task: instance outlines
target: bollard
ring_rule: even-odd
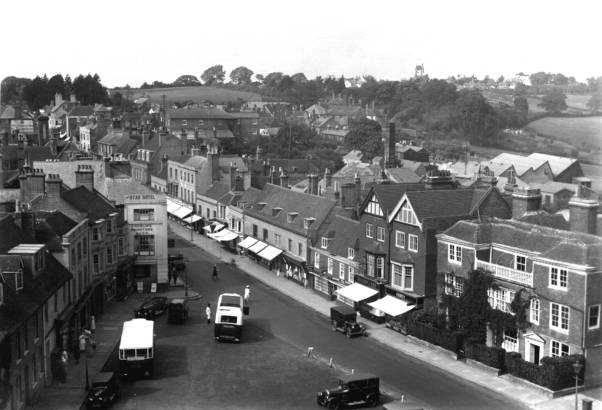
[[[308,347],[307,352],[307,358],[310,358],[311,357],[311,353],[313,352],[314,347]]]
[[[332,356],[329,360],[329,367],[331,367],[332,369],[333,365],[333,361]]]

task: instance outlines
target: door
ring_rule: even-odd
[[[530,358],[533,363],[538,364],[539,364],[540,358],[540,347],[541,346],[530,343]]]

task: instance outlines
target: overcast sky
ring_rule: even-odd
[[[117,0],[86,1],[55,0],[51,1],[7,1],[0,4],[4,51],[0,63],[0,78],[10,75],[32,77],[38,74],[61,74],[98,73],[105,85],[112,87],[127,84],[134,86],[155,80],[170,82],[182,74],[200,75],[209,65],[222,64],[227,71],[244,64],[258,74],[279,71],[290,74],[302,72],[309,76],[373,74],[376,78],[399,79],[412,75],[416,64],[423,63],[427,74],[441,78],[459,74],[496,77],[501,74],[508,76],[521,71],[528,73],[539,71],[560,72],[579,80],[602,75],[602,2],[581,0],[561,1],[528,0],[450,1],[349,1],[324,0],[280,1],[249,0],[243,1]]]

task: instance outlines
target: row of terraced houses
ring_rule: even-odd
[[[521,353],[524,359],[536,363],[544,356],[564,356],[576,353],[584,354],[588,362],[586,382],[592,384],[601,383],[602,332],[600,328],[600,308],[602,301],[602,238],[597,235],[598,200],[575,195],[570,203],[569,221],[541,209],[541,192],[537,189],[519,188],[510,184],[497,188],[495,181],[479,182],[470,187],[459,187],[446,171],[429,171],[423,182],[391,183],[383,172],[378,182],[362,184],[359,178],[340,187],[334,199],[292,190],[285,185],[266,184],[262,189],[238,187],[217,182],[198,194],[195,208],[200,216],[205,216],[205,209],[212,209],[210,223],[221,223],[237,237],[238,248],[280,274],[325,296],[356,307],[375,320],[417,308],[437,310],[442,294],[461,295],[464,282],[472,270],[481,269],[494,277],[496,286],[488,291],[489,303],[494,308],[507,312],[516,292],[525,292],[531,299],[529,313],[531,326],[526,330],[504,329],[502,348]],[[216,240],[227,240],[231,235],[216,235]]]

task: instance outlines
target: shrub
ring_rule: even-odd
[[[413,336],[457,353],[463,342],[463,333],[458,331],[452,332],[437,328],[430,324],[417,321],[409,321],[407,325],[407,333]]]
[[[505,350],[501,348],[497,347],[491,347],[481,344],[467,344],[466,349],[466,357],[473,359],[492,367],[499,369],[504,369],[505,354]]]
[[[530,381],[555,391],[570,387],[574,385],[574,374],[573,363],[579,361],[584,364],[585,362],[583,355],[574,355],[563,357],[543,357],[539,366],[533,363],[522,360],[520,354],[512,352],[505,355],[505,365],[508,372],[513,375]],[[581,380],[583,380],[585,365],[579,376]]]

